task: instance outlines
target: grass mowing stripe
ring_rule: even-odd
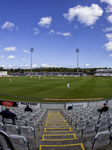
[[[91,92],[93,96],[94,92],[97,97],[100,95],[104,97],[106,98],[104,99],[108,98],[112,98],[112,92],[111,91],[112,87],[112,83],[111,78],[106,77],[108,78],[102,77],[103,78],[100,77],[96,78],[95,86],[93,90]]]

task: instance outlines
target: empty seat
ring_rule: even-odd
[[[0,123],[0,130],[4,130],[5,128],[4,124],[1,122]]]
[[[75,117],[72,117],[71,120],[71,124],[76,124],[79,119],[76,115]]]
[[[15,124],[18,126],[24,126],[26,124],[24,120],[15,120]]]
[[[77,121],[77,123],[75,125],[75,130],[80,129],[81,129],[87,124],[87,120],[81,120]]]
[[[7,133],[2,130],[0,130],[0,150],[15,150],[13,145]]]
[[[20,119],[25,121],[26,122],[30,119],[28,115],[26,114],[25,114],[21,116]]]
[[[98,121],[98,117],[92,117],[89,121],[89,123],[94,125],[94,127],[96,123],[97,125]]]
[[[3,123],[6,124],[4,123],[9,124],[15,124],[13,120],[10,118],[3,118]]]
[[[83,135],[88,135],[95,134],[96,133],[95,126],[93,124],[90,124],[86,125],[82,128],[81,133],[81,137],[83,137]]]
[[[105,131],[109,131],[110,129],[110,122],[106,121],[102,122],[98,123],[100,124],[96,124],[95,129],[96,129],[96,133],[99,132]]]
[[[106,145],[111,143],[111,133],[108,131],[104,131],[106,132],[101,132],[96,134],[93,138],[91,142],[92,146],[91,148],[93,149],[93,147],[97,145],[99,147],[103,146],[101,145]]]
[[[19,134],[18,126],[10,124],[5,124],[5,131],[9,134]]]
[[[10,139],[13,144],[14,148],[18,150],[30,150],[30,145],[28,140],[23,136],[11,134],[10,136],[9,134]]]
[[[29,126],[20,126],[20,135],[22,135],[26,137],[33,138],[37,139],[36,138],[35,131],[33,127]]]
[[[37,122],[33,121],[29,121],[28,120],[27,125],[32,127],[35,128],[39,128],[39,124]]]
[[[3,120],[1,114],[0,116],[0,120],[2,123]]]

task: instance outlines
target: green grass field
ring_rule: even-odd
[[[112,78],[110,77],[86,77],[86,79],[83,79],[83,77],[70,77],[66,76],[63,80],[63,77],[55,76],[53,77],[53,81],[51,76],[47,76],[45,77],[41,76],[41,78],[36,77],[24,76],[26,77],[0,77],[0,94],[12,95],[17,96],[27,97],[38,98],[59,99],[70,99],[95,98],[99,98],[103,97],[103,99],[112,98]],[[29,101],[31,101],[32,100],[11,97],[7,96],[4,96],[0,95],[0,99],[9,100]],[[70,88],[68,90],[67,86],[67,82],[68,83],[70,84]],[[12,82],[10,82],[10,78],[12,79]],[[38,100],[34,100],[32,101],[36,101]]]

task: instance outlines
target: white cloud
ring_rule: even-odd
[[[38,24],[39,26],[46,27],[48,28],[50,25],[52,21],[52,18],[50,17],[44,17],[42,18],[41,18],[39,23]]]
[[[106,34],[106,38],[110,41],[112,41],[112,34]]]
[[[111,13],[112,11],[112,6],[110,6],[108,5],[106,9],[106,13]]]
[[[8,21],[4,23],[2,27],[2,29],[6,29],[12,31],[13,31],[13,30],[15,26],[15,24]]]
[[[24,58],[22,58],[22,61],[26,61],[26,59]]]
[[[30,51],[26,50],[24,50],[24,53],[30,53]]]
[[[106,47],[104,48],[108,51],[106,52],[111,51],[112,51],[112,34],[110,33],[111,34],[106,34],[105,37],[110,41],[107,43],[102,47]]]
[[[37,61],[35,61],[32,66],[33,68],[37,68],[38,64],[37,66]]]
[[[111,24],[112,22],[112,14],[108,16],[107,19]]]
[[[33,64],[32,67],[35,68],[39,65],[36,64]]]
[[[100,0],[100,2],[104,2],[108,4],[108,6],[106,8],[106,13],[111,13],[112,11],[112,0]]]
[[[1,55],[0,58],[3,59],[4,57],[4,55]]]
[[[9,59],[14,59],[16,57],[12,55],[10,55],[6,58]]]
[[[71,36],[71,33],[69,32],[55,32],[55,30],[51,29],[53,30],[50,30],[49,34],[54,34],[61,35],[65,37]]]
[[[11,65],[7,66],[10,68],[13,68],[13,66]]]
[[[102,47],[105,47],[107,51],[112,51],[112,41],[111,41],[107,43]]]
[[[4,68],[7,66],[3,64],[0,66]]]
[[[27,69],[25,68],[30,69],[30,67],[27,63],[26,65],[21,65],[22,70],[23,69]]]
[[[78,29],[80,27],[78,25],[74,25],[74,29]]]
[[[112,54],[108,55],[111,57],[112,57]]]
[[[8,47],[4,48],[4,51],[10,52],[11,51],[17,51],[15,46],[13,47]]]
[[[34,34],[37,35],[40,33],[38,29],[39,28],[33,28]]]
[[[89,67],[90,65],[89,64],[85,64],[85,67]]]
[[[29,65],[27,64],[24,66],[29,67]]]
[[[72,8],[69,8],[68,13],[64,13],[63,15],[65,18],[66,19],[69,21],[73,21],[76,16],[78,20],[80,23],[87,25],[85,26],[90,26],[94,24],[99,18],[101,15],[102,17],[103,11],[97,4],[92,4],[91,7],[85,6],[84,7],[80,5],[77,6]]]
[[[46,68],[50,68],[55,67],[56,68],[57,67],[61,67],[63,66],[58,66],[53,64],[49,64],[45,63],[47,64],[42,64],[42,67]]]
[[[106,8],[106,13],[111,13],[112,11],[112,0],[100,0],[100,2],[104,2],[108,4],[108,6]]]
[[[112,6],[112,0],[100,0],[100,2],[104,2]]]
[[[112,31],[112,27],[108,27],[110,28],[106,28],[102,31],[107,32]]]
[[[35,61],[34,64],[37,64],[39,62]]]
[[[95,26],[91,26],[91,29],[95,28],[93,27]]]
[[[69,32],[61,33],[63,32],[57,32],[57,35],[61,35],[66,37],[71,36],[71,33]]]
[[[55,32],[55,30],[51,29],[49,33],[50,34],[54,34]]]

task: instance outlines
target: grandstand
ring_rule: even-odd
[[[73,107],[74,108],[68,111],[68,107],[71,103],[53,103],[55,104],[50,103],[44,104],[46,103],[22,102],[17,102],[18,105],[13,105],[16,107],[10,107],[10,110],[16,114],[17,114],[17,119],[14,124],[10,119],[3,119],[0,115],[0,143],[1,149],[8,150],[65,150],[92,150],[90,149],[97,150],[112,150],[112,143],[111,145],[112,138],[112,100],[106,101],[109,105],[109,111],[101,114],[96,110],[102,106],[105,101],[92,102],[82,102],[72,103]],[[33,110],[33,112],[24,112],[24,108],[29,104]],[[5,103],[1,103],[0,110],[4,110],[5,106],[10,104],[11,101]],[[52,106],[50,110],[49,105]]]
[[[82,72],[78,73],[74,72],[76,73],[67,72],[69,73],[61,72],[35,72],[29,73],[27,72],[22,74],[18,73],[12,73],[13,76],[21,76],[19,75],[26,76],[31,76],[29,75],[36,76],[83,76],[83,73]]]
[[[97,69],[95,74],[93,75],[96,77],[100,76],[101,77],[111,77],[112,75],[112,69]]]

